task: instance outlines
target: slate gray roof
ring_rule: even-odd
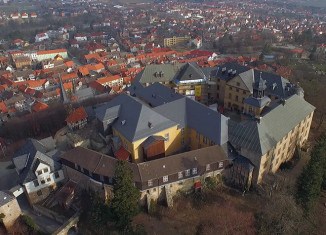
[[[36,179],[35,173],[33,170],[40,161],[45,163],[50,166],[51,171],[60,169],[60,164],[52,159],[52,158],[46,155],[46,153],[52,150],[45,147],[40,141],[33,139],[28,139],[26,143],[16,152],[15,152],[12,160],[15,166],[19,172],[19,177],[20,183],[24,183],[29,182]]]
[[[233,77],[228,75],[228,70],[232,69],[233,71],[236,70],[237,72],[237,74],[239,74],[247,71],[251,69],[250,68],[246,66],[241,65],[237,63],[231,62],[230,62],[218,66],[210,72],[212,77],[217,77],[223,80],[225,80],[227,81]],[[223,67],[224,68],[226,68],[226,72],[222,72]]]
[[[229,159],[221,146],[216,145],[212,146],[178,154],[171,156],[137,164],[139,170],[140,176],[143,182],[147,182],[148,180],[161,178],[161,177],[170,175],[200,166],[205,166],[209,164]]]
[[[171,127],[172,127],[178,124],[171,120],[156,112],[150,108],[138,99],[134,97],[125,94],[121,94],[115,98],[111,101],[101,106],[95,110],[97,116],[102,117],[103,110],[106,110],[120,105],[119,113],[116,112],[114,113],[117,118],[113,124],[113,128],[120,132],[125,138],[132,142],[152,135],[156,133]],[[104,118],[99,120],[103,122],[109,119],[106,115]]]
[[[147,183],[148,180],[153,179],[160,178],[164,176],[174,174],[178,172],[200,166],[205,166],[208,164],[219,162],[224,160],[228,160],[228,157],[224,150],[221,146],[216,145],[209,147],[174,155],[142,163],[133,163],[127,162],[127,164],[133,172],[133,178],[135,182],[143,182]],[[93,173],[104,176],[110,177],[114,177],[115,166],[117,159],[107,155],[88,149],[81,147],[77,147],[62,154],[63,164],[67,162],[75,163],[83,168],[88,170]]]
[[[134,80],[142,84],[148,83],[161,82],[167,82],[172,81],[175,75],[179,70],[182,65],[183,64],[154,64],[152,65],[147,65],[142,72],[141,72],[136,76]],[[161,76],[157,75],[161,72],[164,74]]]
[[[259,83],[260,78],[265,81],[266,89],[264,94],[272,94],[277,96],[280,98],[286,98],[292,95],[296,92],[293,84],[292,84],[286,79],[278,75],[269,72],[259,71],[246,66],[241,65],[233,62],[227,63],[220,65],[215,69],[211,72],[211,76],[219,78],[223,80],[229,81],[236,76],[239,76],[245,84],[250,92],[253,93],[253,87],[255,83]],[[236,75],[228,75],[228,71],[232,69],[232,71],[236,71]],[[227,68],[225,72],[221,72],[223,68]]]
[[[207,79],[205,74],[197,64],[193,63],[185,63],[176,74],[173,80],[177,85],[180,81],[193,80],[197,80],[201,79],[205,80]]]
[[[270,102],[271,102],[271,99],[269,97],[265,96],[261,98],[259,98],[249,97],[244,100],[244,103],[251,105],[255,107],[261,108],[265,106]]]
[[[144,101],[151,106],[154,107],[179,99],[185,97],[174,91],[174,90],[159,83],[155,83],[147,87],[136,87],[135,89],[131,89],[130,93],[135,95],[140,99]]]
[[[7,204],[9,202],[15,199],[15,196],[10,193],[11,192],[0,191],[0,207],[2,207],[2,206]]]
[[[262,117],[259,123],[254,120],[248,120],[238,123],[233,121],[229,121],[229,141],[233,146],[247,149],[259,156],[263,155],[271,149],[298,124],[310,114],[314,111],[315,107],[314,107],[296,94],[287,99],[284,105],[278,102],[274,102],[268,112],[262,115]]]
[[[217,144],[222,145],[228,141],[228,118],[218,112],[212,110],[200,103],[192,100],[186,97],[179,99],[174,101],[154,108],[155,111],[160,113],[170,119],[179,124],[182,128],[187,126],[195,130],[201,134],[207,137],[213,141]]]

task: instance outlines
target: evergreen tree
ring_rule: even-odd
[[[302,172],[298,179],[297,188],[297,192],[296,197],[298,202],[302,205],[306,212],[309,212],[313,207],[320,194],[322,187],[325,186],[326,176],[326,134],[320,138],[320,139],[312,151],[311,158],[309,162]]]
[[[133,179],[132,171],[127,165],[125,161],[118,161],[116,165],[115,172],[114,195],[111,205],[113,214],[115,218],[117,226],[121,229],[125,229],[126,230],[130,229],[130,225],[133,217],[138,213],[139,209],[138,202],[139,202],[140,194],[139,190],[135,187]]]

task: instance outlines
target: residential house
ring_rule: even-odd
[[[56,50],[52,50],[38,51],[36,57],[37,61],[41,61],[50,59],[54,59],[55,57],[59,55],[60,56],[64,59],[68,58],[67,50],[65,49],[54,49]]]
[[[16,68],[18,69],[27,68],[31,67],[32,63],[31,59],[29,57],[25,56],[20,56],[22,57],[15,57],[13,60],[14,63]]]
[[[190,42],[188,41],[191,39],[189,36],[179,37],[173,36],[172,38],[164,38],[164,42],[163,43],[164,47],[170,47],[178,44]]]
[[[97,79],[96,81],[103,86],[106,87],[108,86],[109,87],[122,86],[123,84],[123,77],[122,77],[119,75],[115,75],[113,76],[108,76]]]
[[[20,184],[24,191],[27,197],[30,204],[34,204],[43,200],[56,188],[58,183],[64,179],[64,175],[57,157],[59,153],[55,148],[54,138],[50,137],[39,141],[34,139],[28,139],[21,149],[18,150],[14,155],[12,159],[14,165],[19,176]]]
[[[46,33],[40,33],[36,35],[35,38],[35,42],[41,42],[49,39],[49,35]]]
[[[68,126],[71,130],[80,129],[84,127],[87,123],[87,120],[88,116],[84,108],[82,107],[80,107],[76,109],[69,114],[65,121],[66,121]]]

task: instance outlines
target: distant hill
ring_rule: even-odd
[[[302,0],[297,3],[307,6],[318,7],[325,7],[326,9],[326,0]]]

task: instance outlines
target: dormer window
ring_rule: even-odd
[[[48,172],[48,168],[45,168],[44,171],[44,173]]]
[[[41,175],[42,174],[42,170],[38,170],[40,171],[37,171],[37,175]]]
[[[153,128],[153,124],[150,122],[148,122],[148,126],[151,130]]]

